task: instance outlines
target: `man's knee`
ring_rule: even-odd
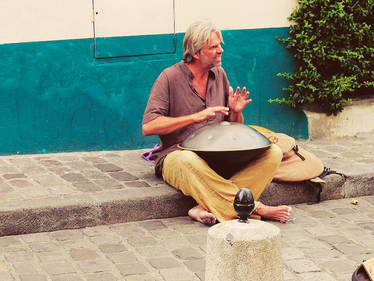
[[[270,163],[270,162],[276,164],[274,165],[279,165],[283,157],[283,154],[280,148],[276,145],[272,144],[269,149],[265,152],[266,161]]]
[[[173,152],[169,154],[165,160],[173,165],[177,165],[179,164],[184,165],[188,165],[193,166],[200,165],[202,160],[195,152],[187,150],[179,150]]]

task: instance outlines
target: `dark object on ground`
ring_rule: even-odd
[[[269,148],[271,144],[267,138],[256,130],[240,123],[230,122],[225,121],[220,123],[203,127],[198,130],[189,136],[178,146],[182,149],[194,151],[210,165],[214,170],[225,178],[229,178],[237,171],[252,160],[256,158]]]
[[[237,193],[234,200],[234,208],[237,213],[239,218],[239,222],[246,223],[248,223],[248,218],[253,211],[254,209],[255,204],[254,203],[254,199],[252,193],[249,189],[245,188],[241,188]]]

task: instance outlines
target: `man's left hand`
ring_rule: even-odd
[[[233,89],[231,86],[229,89],[229,106],[230,110],[236,113],[241,113],[243,109],[244,109],[246,105],[252,102],[252,99],[248,99],[249,95],[249,92],[245,90],[247,89],[244,87],[240,91],[240,87],[237,87],[235,92],[234,94]]]

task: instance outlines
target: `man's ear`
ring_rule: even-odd
[[[192,53],[192,57],[196,60],[200,59],[200,51],[196,52],[193,54]]]

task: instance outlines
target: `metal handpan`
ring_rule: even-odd
[[[271,143],[266,137],[251,127],[239,123],[223,121],[217,124],[204,126],[193,133],[184,140],[179,146],[182,149],[194,151],[202,158],[218,173],[227,178],[231,176],[239,169],[257,157],[270,147]]]

